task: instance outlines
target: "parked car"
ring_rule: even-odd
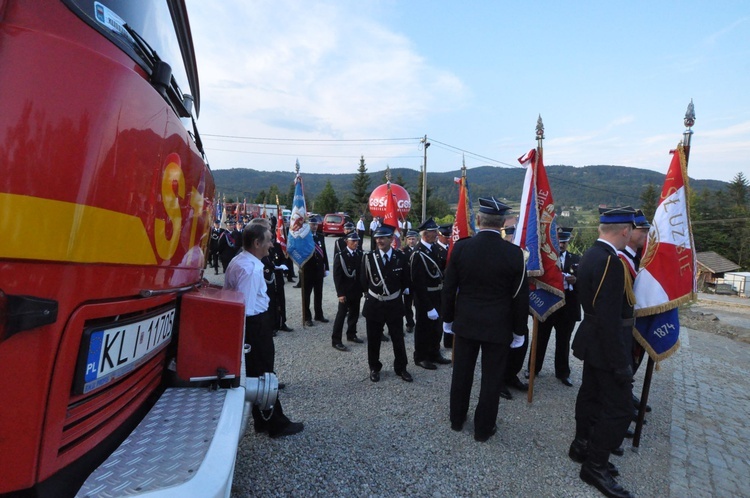
[[[348,222],[353,223],[351,218],[346,213],[333,213],[329,214],[326,214],[323,220],[322,227],[324,235],[344,235],[344,224]]]

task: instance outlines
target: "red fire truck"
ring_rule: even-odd
[[[0,496],[107,496],[154,493],[161,496],[229,496],[234,461],[250,402],[270,407],[275,399],[275,378],[244,379],[242,361],[244,310],[240,295],[205,285],[202,279],[208,231],[213,217],[214,184],[195,124],[200,102],[196,64],[184,0],[0,0],[0,325]]]

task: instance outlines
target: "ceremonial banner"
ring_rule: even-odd
[[[288,242],[287,251],[290,257],[301,267],[312,255],[316,245],[309,226],[306,222],[306,208],[303,189],[302,179],[298,172],[295,181],[295,190],[288,234]],[[296,167],[299,169],[299,162]]]
[[[399,249],[401,242],[400,235],[400,228],[399,220],[400,218],[397,207],[397,201],[391,190],[391,186],[390,182],[387,182],[387,190],[386,197],[385,214],[383,218],[383,224],[395,227],[393,239],[392,243],[392,247]]]
[[[475,232],[474,219],[469,192],[468,183],[466,176],[459,178],[454,178],[454,182],[459,184],[459,197],[455,220],[452,229],[452,235],[449,241],[448,255],[449,260],[454,243],[461,239],[473,236]]]
[[[276,196],[277,214],[276,240],[282,249],[284,256],[288,256],[287,249],[287,243],[284,222],[281,206],[280,207],[278,196]]]
[[[679,325],[678,308],[680,304],[694,299],[696,290],[696,266],[695,253],[689,216],[687,163],[683,146],[680,144],[673,154],[644,250],[640,268],[634,283],[636,324],[635,337],[656,363],[668,357],[679,348]]]
[[[559,248],[557,237],[557,228],[554,203],[542,159],[541,151],[533,148],[529,153],[519,158],[519,162],[527,168],[519,215],[519,219],[513,242],[528,253],[527,274],[529,276],[530,298],[529,306],[532,313],[539,321],[544,321],[552,313],[564,305],[563,274],[558,264]]]

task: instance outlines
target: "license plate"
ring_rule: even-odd
[[[173,308],[141,320],[112,326],[92,328],[84,333],[84,338],[88,337],[88,341],[84,340],[84,348],[81,355],[82,361],[79,367],[78,383],[76,382],[76,392],[87,393],[128,373],[152,357],[167,345],[171,339],[174,325],[175,309]]]

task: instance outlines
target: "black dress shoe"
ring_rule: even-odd
[[[301,282],[298,282],[297,284],[292,287],[294,288],[301,288]]]
[[[615,481],[608,465],[600,464],[596,464],[588,461],[582,465],[579,476],[585,482],[594,486],[607,497],[620,498],[633,498],[631,494]]]
[[[304,424],[299,422],[291,422],[279,431],[273,433],[269,432],[269,436],[272,438],[277,438],[291,435],[296,434],[304,430]]]
[[[435,364],[431,362],[426,360],[422,360],[422,361],[415,362],[416,365],[428,370],[435,370],[438,368]]]
[[[314,325],[314,323],[310,320],[306,320],[304,323],[305,326],[308,327],[313,327]]]
[[[560,378],[561,383],[566,386],[571,387],[573,386],[573,384],[570,378],[571,377],[563,377],[565,378]]]
[[[407,382],[411,382],[413,381],[413,377],[411,375],[407,370],[402,370],[404,371],[398,372],[395,374],[397,375]]]
[[[390,342],[390,337],[388,335],[384,334],[382,334],[381,341],[384,342]]]
[[[521,391],[528,391],[528,384],[523,382],[516,376],[513,376],[507,383],[507,385]]]
[[[287,326],[289,325],[284,324],[279,330],[287,332],[291,332],[295,329],[293,329]]]
[[[350,342],[361,344],[365,342],[361,339],[355,336],[353,337],[347,338],[347,341]]]
[[[506,388],[508,387],[504,387],[500,389],[500,397],[507,400],[511,400],[513,399],[512,395],[508,389]]]
[[[611,451],[611,454],[618,456],[623,456],[624,454],[624,448],[621,446],[619,446],[619,447]]]
[[[328,323],[331,321],[323,317],[319,317],[321,318],[315,318],[315,320],[324,323]]]
[[[377,382],[380,380],[380,376],[379,372],[375,370],[371,370],[370,373],[369,377],[372,382]]]
[[[414,329],[414,326],[407,326],[406,329],[406,333],[413,333]]]
[[[446,365],[447,364],[451,364],[452,362],[450,359],[446,358],[441,355],[435,356],[432,360],[433,363]]]
[[[625,434],[625,438],[630,439],[634,438],[634,431],[630,428],[628,428]]]
[[[576,438],[571,444],[568,455],[574,462],[583,463],[588,459],[588,441],[583,439]],[[614,478],[620,475],[619,470],[613,463],[607,461],[607,469]]]
[[[344,351],[342,352],[348,351],[348,348],[344,345],[341,343],[337,343],[339,344],[333,344],[333,348],[337,349],[339,351]]]
[[[484,434],[476,433],[475,431],[474,437],[475,441],[481,442],[485,442],[497,432],[497,426],[495,425],[488,434]]]

